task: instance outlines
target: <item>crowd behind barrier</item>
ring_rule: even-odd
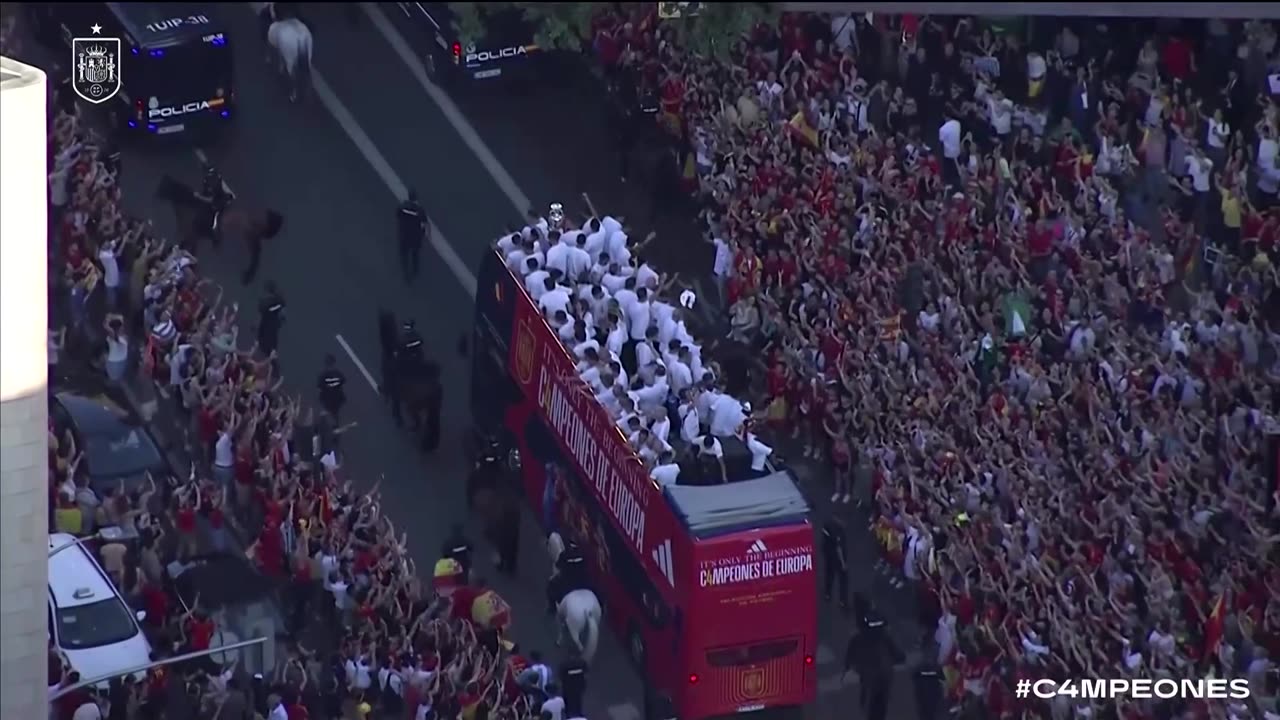
[[[125,417],[137,412],[116,392],[136,383],[154,385],[158,400],[178,418],[177,434],[193,459],[190,467],[152,473],[140,487],[96,486],[84,469],[82,452],[69,428],[50,426],[50,529],[82,536],[114,583],[134,609],[145,609],[144,629],[157,659],[208,648],[217,631],[213,616],[196,597],[179,598],[174,583],[182,568],[212,554],[240,552],[234,529],[247,541],[244,556],[279,589],[289,649],[274,671],[248,676],[233,663],[197,662],[149,671],[145,679],[112,681],[109,691],[73,691],[50,707],[55,718],[113,717],[172,718],[347,718],[512,718],[537,717],[545,700],[555,707],[554,686],[530,694],[516,680],[531,663],[505,635],[511,620],[509,609],[497,593],[476,584],[439,594],[431,580],[422,581],[406,551],[406,539],[380,511],[377,488],[358,493],[343,468],[340,437],[353,427],[282,393],[273,354],[265,355],[239,338],[239,307],[222,303],[222,292],[199,274],[199,259],[178,244],[157,238],[150,223],[128,217],[120,205],[119,160],[106,153],[76,104],[50,101],[50,326],[48,344],[51,385],[83,394]],[[51,645],[51,695],[81,679]],[[305,647],[300,640],[310,622],[341,629],[329,647]]]
[[[1012,693],[1016,679],[1037,677],[1248,677],[1253,699],[1220,705],[1058,698],[1053,712],[1144,718],[1184,709],[1219,717],[1275,717],[1280,649],[1280,485],[1264,472],[1280,412],[1279,167],[1280,66],[1275,23],[1038,19],[1033,34],[1006,18],[788,14],[732,47],[724,63],[684,53],[672,25],[658,23],[647,5],[630,16],[606,16],[596,26],[593,46],[608,69],[656,88],[684,184],[698,196],[733,334],[767,356],[765,415],[779,430],[795,428],[807,454],[834,468],[834,500],[870,502],[884,555],[918,585],[953,704],[972,716],[997,717],[1035,707]]]

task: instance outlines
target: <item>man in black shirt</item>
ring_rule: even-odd
[[[824,557],[824,595],[826,600],[831,600],[833,587],[838,584],[839,590],[838,600],[843,609],[848,609],[848,583],[847,536],[843,521],[838,515],[832,515],[823,526],[822,548]]]
[[[419,272],[421,246],[428,233],[428,221],[425,211],[418,202],[416,191],[409,189],[407,198],[397,208],[398,241],[399,255],[405,282],[410,284]]]
[[[341,410],[346,401],[344,388],[346,380],[344,375],[336,366],[336,358],[331,354],[326,354],[324,361],[325,368],[320,375],[317,382],[321,406],[333,416],[335,420],[339,419]]]
[[[441,553],[442,558],[450,558],[458,562],[462,566],[464,582],[468,578],[471,567],[471,560],[472,546],[465,534],[461,524],[454,524],[450,534],[445,540],[442,546]]]
[[[564,717],[572,718],[584,715],[583,700],[585,695],[587,679],[587,664],[579,655],[573,654],[562,666],[558,676],[565,705]]]
[[[268,281],[265,286],[266,292],[259,304],[258,347],[264,354],[269,356],[277,350],[280,330],[285,320],[285,303],[274,282]]]

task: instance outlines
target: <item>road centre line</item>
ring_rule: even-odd
[[[370,372],[354,351],[350,345],[341,334],[335,334],[335,339],[355,365],[357,369],[366,380],[377,395],[379,392],[379,385]]]
[[[351,113],[337,96],[318,69],[312,66],[311,77],[313,94],[325,107],[397,200],[403,200],[407,195],[407,187]],[[428,240],[470,297],[475,298],[477,281],[470,269],[457,253],[434,222],[429,219],[430,233]],[[264,3],[248,2],[248,6],[256,13]]]
[[[437,105],[447,119],[513,205],[519,217],[523,218],[526,212],[533,207],[528,197],[519,187],[511,175],[496,157],[448,94],[431,81],[421,59],[390,21],[376,3],[362,2],[360,6],[387,41],[391,48],[403,61],[419,84]]]

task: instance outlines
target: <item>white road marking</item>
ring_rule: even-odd
[[[621,703],[609,706],[606,710],[606,713],[611,720],[641,720],[642,716],[641,710],[633,703]]]
[[[311,72],[312,86],[315,95],[330,113],[391,192],[400,200],[407,196],[407,186],[399,177],[351,113],[341,101],[317,68],[313,67]],[[477,281],[470,269],[457,253],[434,222],[430,222],[430,243],[469,295],[475,298]],[[248,2],[248,6],[256,13],[262,7],[262,3]]]
[[[367,368],[341,334],[336,334],[335,339],[355,365],[360,374],[364,377],[376,394],[378,393],[378,384]]]
[[[514,206],[520,218],[533,206],[530,201],[449,96],[431,81],[421,60],[408,43],[375,3],[364,2],[360,5],[374,25],[405,64],[413,76],[439,108]]]

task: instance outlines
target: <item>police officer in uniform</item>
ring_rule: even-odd
[[[340,412],[346,401],[344,387],[346,382],[345,375],[336,367],[336,358],[331,354],[326,354],[324,361],[324,368],[317,381],[321,406],[334,417],[335,421],[340,418]]]
[[[823,526],[822,548],[824,557],[824,595],[826,600],[831,601],[833,586],[839,584],[839,604],[844,609],[848,610],[848,589],[847,536],[843,521],[838,515],[833,514]]]
[[[468,582],[472,559],[472,544],[466,536],[461,524],[454,524],[450,534],[445,540],[442,546],[441,554],[443,558],[450,558],[462,565],[464,582]]]
[[[885,646],[885,620],[869,609],[862,614],[857,633],[851,637],[846,649],[845,666],[846,673],[852,669],[859,674],[860,702],[866,720],[883,720],[887,711],[888,689],[891,678]],[[858,602],[859,609],[865,608],[868,603]]]
[[[395,362],[396,380],[392,407],[393,419],[398,426],[403,426],[401,390],[407,380],[417,379],[425,364],[425,357],[423,349],[423,340],[417,331],[413,320],[408,320],[403,324],[400,338],[395,350]]]
[[[585,558],[579,546],[574,541],[568,541],[565,548],[558,557],[556,563],[556,574],[548,584],[547,590],[549,607],[549,614],[554,615],[559,603],[569,592],[581,588],[589,588]]]
[[[916,706],[919,720],[937,720],[939,707],[941,706],[943,695],[943,678],[940,670],[934,662],[926,661],[916,669],[913,678]]]
[[[216,228],[217,217],[230,203],[233,197],[228,191],[222,176],[218,170],[210,164],[205,164],[200,197],[209,204],[210,212],[207,228],[215,245],[220,241]]]
[[[582,716],[584,712],[583,701],[585,695],[587,679],[587,663],[574,652],[562,666],[558,675],[565,704],[564,717],[570,718]]]
[[[268,281],[265,286],[266,292],[259,304],[259,320],[257,337],[259,349],[266,355],[270,355],[277,350],[279,338],[279,332],[285,320],[285,302],[273,281]]]
[[[405,282],[410,283],[415,279],[419,271],[421,246],[428,233],[428,221],[425,211],[418,201],[416,191],[409,189],[407,198],[397,207],[398,243],[399,255]]]

